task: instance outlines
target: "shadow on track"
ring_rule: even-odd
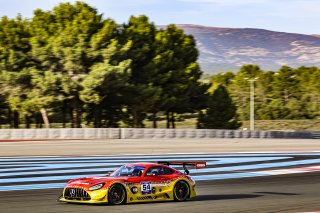
[[[302,194],[290,193],[276,192],[254,192],[260,194],[275,195],[291,196],[295,196],[300,195]]]
[[[255,198],[264,196],[265,195],[249,194],[231,194],[229,195],[197,195],[195,198],[188,201],[186,202],[205,201],[212,201],[217,200],[215,201],[222,200],[227,200],[240,199],[244,199]],[[142,202],[125,204],[128,205],[140,205],[154,203],[175,203],[172,201],[161,201],[157,202]],[[79,205],[98,206],[114,206],[106,203],[97,204],[79,203],[73,203],[69,205]],[[62,204],[66,204],[68,203],[62,202],[57,202]]]
[[[199,195],[193,200],[190,201],[201,201],[218,200],[225,200],[240,199],[244,199],[255,198],[264,196],[265,195],[248,194],[232,194],[228,195]]]
[[[220,200],[224,200],[243,199],[256,198],[264,196],[266,196],[261,193],[265,193],[268,194],[265,192],[256,192],[262,194],[235,194],[217,195],[198,195],[193,199],[192,199],[187,202],[203,201]],[[74,205],[97,205],[95,206],[108,205],[109,207],[109,204],[105,203],[98,204],[76,203],[71,203]],[[136,205],[150,203],[148,202],[139,202],[137,203],[130,203],[125,205]],[[171,201],[161,201],[157,202],[150,202],[153,203],[160,203],[173,202]],[[67,202],[62,202],[57,200],[58,204],[59,203],[67,204]]]

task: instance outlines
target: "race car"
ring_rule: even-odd
[[[184,201],[196,196],[195,186],[195,182],[189,174],[187,166],[194,166],[198,169],[206,167],[206,162],[159,162],[155,163],[134,163],[126,164],[117,169],[109,175],[100,177],[92,177],[75,179],[68,182],[64,189],[62,194],[58,200],[63,202],[74,203],[106,203],[114,205],[139,202],[164,201]],[[172,165],[182,166],[184,170],[184,174],[175,168],[169,167]]]

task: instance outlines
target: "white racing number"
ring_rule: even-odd
[[[149,194],[151,194],[151,182],[141,182],[141,191],[142,195]]]

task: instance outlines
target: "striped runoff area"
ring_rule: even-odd
[[[76,178],[92,176],[102,176],[125,163],[140,162],[175,161],[207,161],[207,168],[203,169],[190,169],[190,173],[193,178],[198,181],[221,179],[242,178],[266,176],[320,171],[320,152],[312,152],[310,153],[241,153],[219,154],[181,154],[159,155],[146,155],[102,156],[78,156],[62,157],[58,156],[40,157],[4,157],[0,158],[0,191],[25,190],[55,188],[62,188],[68,180]]]

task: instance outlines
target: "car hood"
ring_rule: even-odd
[[[67,187],[75,187],[88,188],[94,185],[102,183],[117,181],[126,181],[127,178],[115,177],[88,177],[84,178],[80,178],[72,180],[71,180],[67,183]]]

